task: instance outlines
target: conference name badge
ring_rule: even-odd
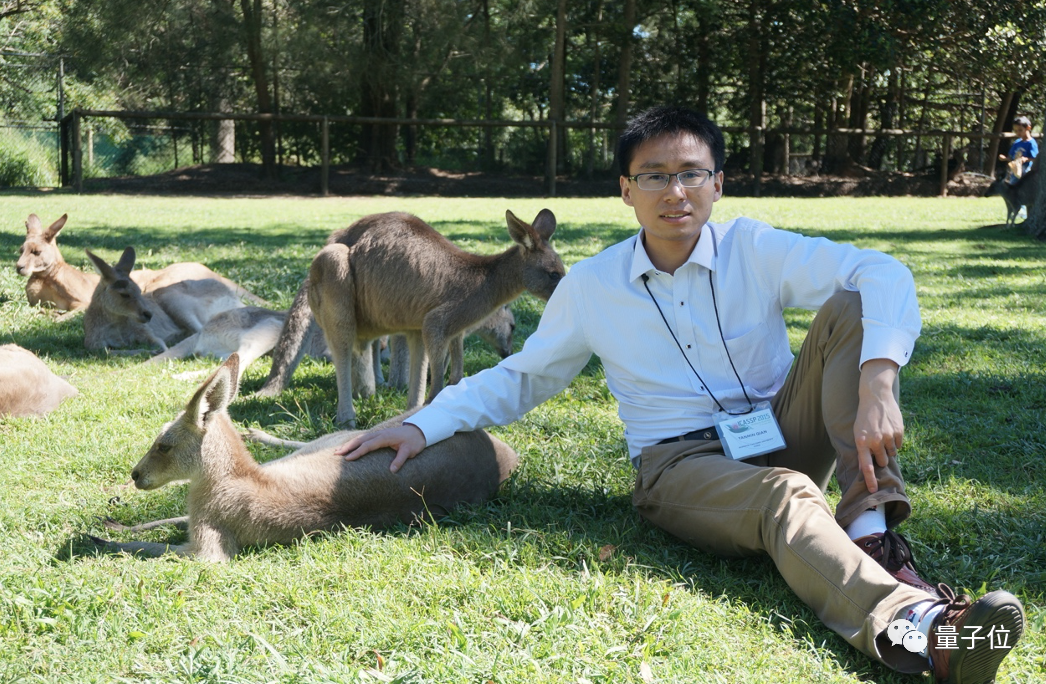
[[[744,459],[783,449],[787,445],[768,401],[756,403],[752,411],[744,414],[729,414],[725,412],[719,412],[713,415],[715,426],[727,456],[735,460]]]

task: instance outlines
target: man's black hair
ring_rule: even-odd
[[[715,167],[713,171],[718,172],[722,169],[725,158],[725,145],[722,133],[718,126],[704,115],[688,108],[672,105],[664,105],[651,108],[639,114],[630,120],[618,143],[618,160],[621,175],[626,176],[632,175],[629,170],[636,148],[646,141],[665,134],[689,133],[707,145],[712,153]]]

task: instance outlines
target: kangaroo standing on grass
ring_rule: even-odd
[[[57,236],[67,222],[67,213],[45,229],[36,214],[30,214],[26,223],[27,234],[17,261],[17,273],[28,278],[25,289],[29,305],[52,304],[56,309],[72,313],[86,308],[100,278],[94,273],[86,273],[68,264],[63,258],[56,241]],[[141,269],[131,274],[131,278],[146,292],[184,280],[215,279],[222,282],[241,298],[256,304],[265,304],[263,300],[202,264],[194,262],[183,262],[171,265],[159,270]]]
[[[1008,184],[1004,178],[997,178],[987,189],[985,196],[999,195],[1003,197],[1007,210],[1007,217],[1005,226],[1008,228],[1014,225],[1021,206],[1026,206],[1030,216],[1032,208],[1037,201],[1038,185],[1037,169],[1034,168],[1025,174],[1014,184]]]
[[[435,368],[440,369],[450,341],[526,290],[546,301],[566,271],[561,260],[549,243],[557,222],[552,212],[544,208],[530,225],[520,220],[510,211],[506,212],[509,233],[516,245],[497,255],[483,256],[464,252],[418,217],[403,213],[376,214],[364,217],[347,228],[334,233],[310,265],[308,302],[325,336],[335,365],[338,393],[337,422],[353,426],[356,414],[352,405],[351,358],[353,349],[382,335],[405,331],[410,351],[408,409],[422,404],[427,359],[432,359]],[[443,388],[443,377],[435,372],[428,396],[430,400]]]
[[[448,384],[457,384],[464,377],[464,338],[472,333],[491,345],[503,360],[513,353],[513,335],[515,328],[515,319],[508,305],[503,305],[478,324],[452,339],[449,344],[449,357],[450,373]],[[390,358],[388,384],[393,387],[408,388],[409,355],[406,337],[402,335],[391,335],[389,339],[388,349]],[[442,372],[446,371],[447,362],[444,362]]]
[[[156,289],[146,295],[130,276],[135,260],[135,250],[127,246],[116,266],[112,266],[88,250],[85,251],[100,273],[100,278],[84,316],[85,346],[88,350],[143,344],[159,346],[165,352],[173,339],[201,330],[204,324],[217,313],[244,306],[235,293],[222,282],[211,279],[181,281]]]
[[[377,452],[365,459],[350,462],[334,454],[334,448],[355,433],[343,432],[327,435],[278,460],[259,465],[249,453],[226,410],[237,391],[238,357],[234,354],[198,388],[184,411],[165,427],[147,453],[131,471],[137,489],[152,490],[176,480],[190,480],[187,497],[189,541],[185,545],[94,540],[106,550],[158,556],[169,552],[214,561],[227,561],[246,545],[286,544],[309,533],[351,526],[385,528],[431,515],[440,517],[460,503],[478,503],[489,499],[516,466],[519,456],[506,444],[482,431],[459,433],[425,451],[427,457],[410,461],[397,475],[388,471],[393,451]],[[388,426],[401,424],[403,416],[383,424]]]

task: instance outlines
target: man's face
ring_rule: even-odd
[[[720,170],[701,188],[684,188],[674,176],[663,190],[654,191],[640,189],[635,181],[620,176],[622,198],[626,205],[633,207],[638,221],[645,230],[647,242],[654,241],[664,248],[692,249],[711,213],[713,204],[722,196],[723,174]],[[665,134],[651,139],[637,147],[629,167],[630,176],[645,173],[673,173],[694,169],[714,169],[714,160],[710,149],[705,143],[689,133]]]

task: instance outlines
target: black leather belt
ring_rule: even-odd
[[[707,441],[719,439],[716,429],[713,427],[708,427],[689,432],[685,434],[663,440],[657,443],[661,445],[682,441],[699,440],[705,440]]]

